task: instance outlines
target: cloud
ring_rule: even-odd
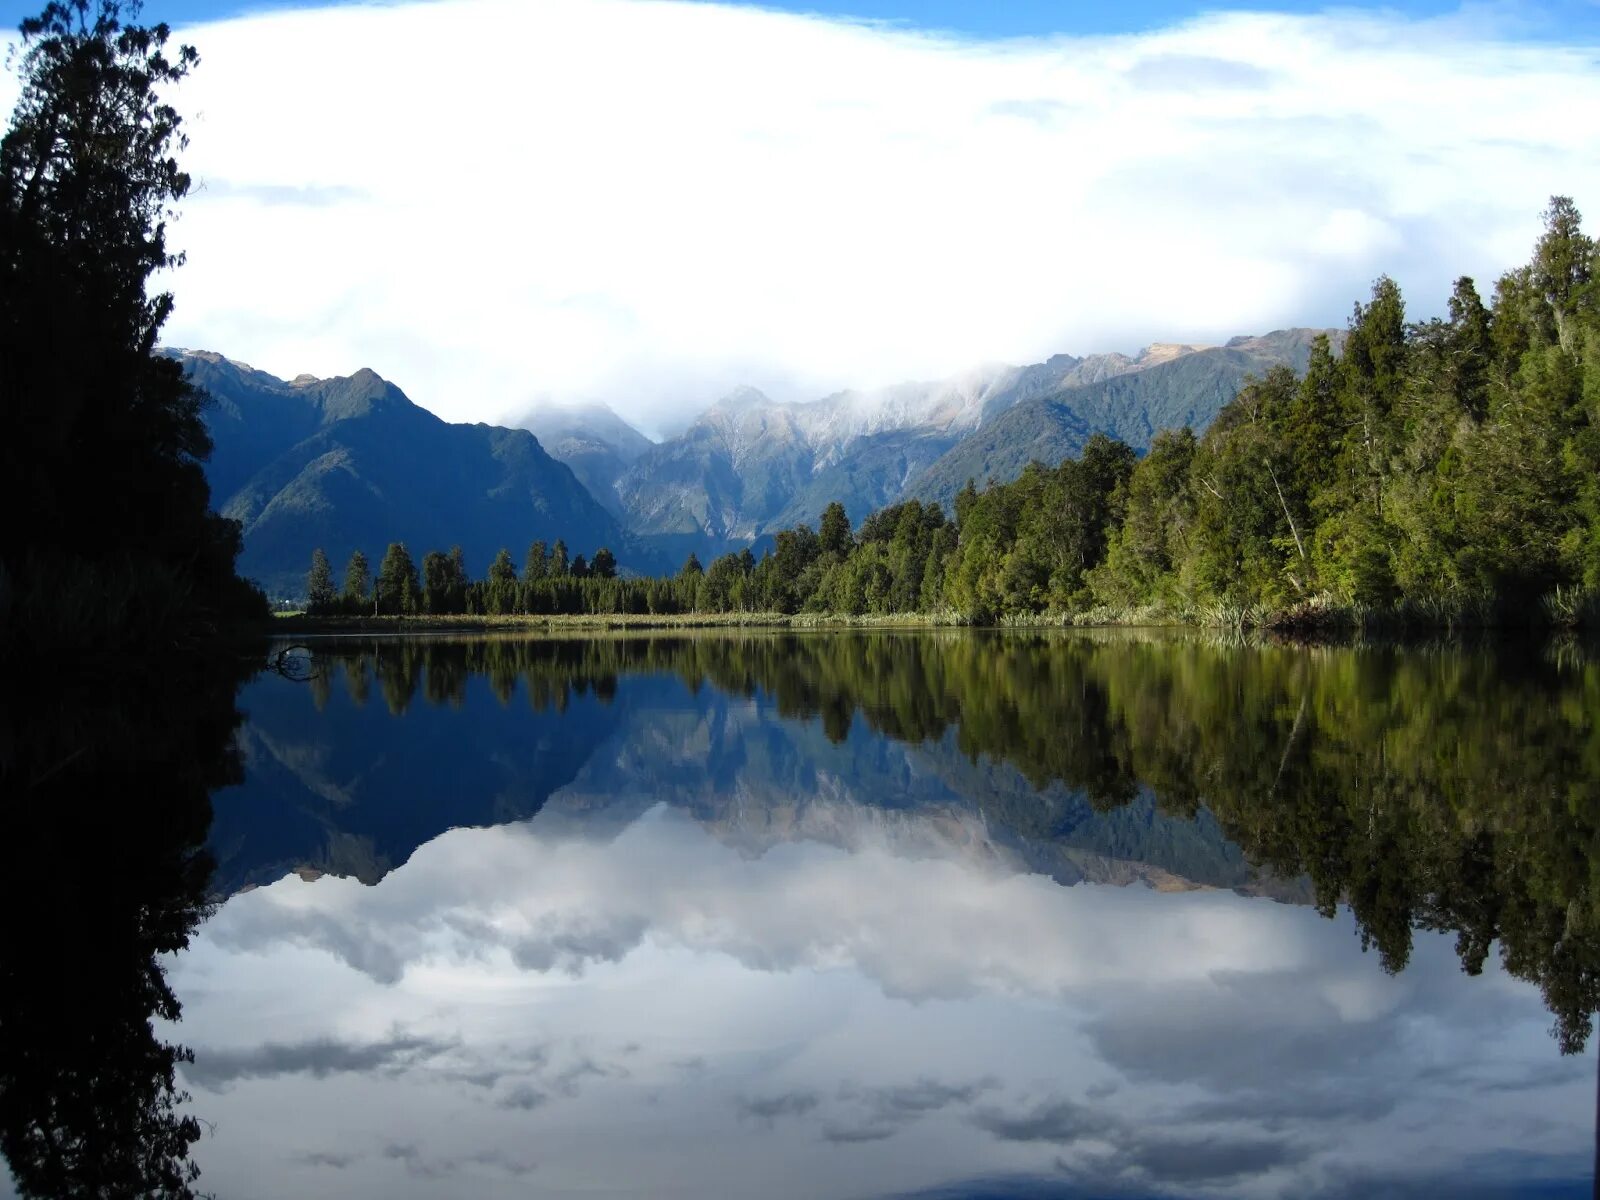
[[[819,1095],[810,1091],[799,1091],[768,1096],[740,1098],[737,1102],[738,1113],[743,1117],[768,1126],[781,1118],[802,1116],[814,1110],[820,1102]]]
[[[1013,1114],[999,1108],[984,1108],[973,1116],[972,1124],[1001,1141],[1016,1143],[1048,1143],[1069,1149],[1090,1146],[1087,1153],[1058,1161],[1079,1183],[1094,1180],[1111,1186],[1133,1177],[1158,1183],[1212,1186],[1307,1160],[1311,1148],[1284,1138],[1234,1134],[1173,1132],[1138,1125],[1068,1099],[1055,1098]]]
[[[1133,980],[1168,985],[1226,970],[1253,971],[1306,951],[1293,945],[1294,914],[1272,907],[1240,911],[1231,895],[1199,892],[1173,898],[1136,887],[1064,891],[1046,876],[993,873],[984,842],[954,842],[942,848],[944,861],[897,856],[891,831],[865,827],[853,854],[816,844],[779,845],[757,860],[708,838],[690,816],[660,807],[608,843],[545,839],[529,824],[449,833],[423,846],[376,890],[350,880],[323,878],[311,889],[292,876],[225,907],[207,928],[218,944],[249,951],[285,943],[321,948],[380,983],[393,983],[436,957],[473,958],[498,947],[522,970],[572,977],[621,960],[648,943],[714,952],[759,970],[818,969],[849,962],[892,995],[918,1000],[1014,992],[1046,996]],[[1105,944],[1096,921],[1140,920],[1138,944]],[[910,893],[924,897],[915,908],[901,902]]]
[[[197,1087],[218,1091],[237,1081],[301,1074],[322,1078],[332,1074],[397,1071],[450,1049],[451,1043],[397,1033],[384,1040],[370,1043],[351,1043],[325,1037],[297,1043],[267,1043],[257,1047],[236,1050],[196,1049],[194,1061],[181,1067],[186,1078]]]
[[[454,420],[522,412],[536,397],[606,399],[641,425],[663,427],[739,381],[787,398],[810,398],[838,386],[940,376],[986,360],[1035,361],[1057,351],[1128,350],[1154,339],[1208,340],[1295,323],[1340,323],[1380,270],[1396,274],[1421,313],[1439,310],[1455,273],[1491,276],[1525,256],[1550,193],[1600,196],[1600,128],[1573,115],[1600,108],[1592,47],[1523,43],[1482,15],[1420,21],[1393,14],[1220,13],[1142,35],[983,41],[748,8],[637,0],[442,0],[265,13],[184,30],[203,62],[176,97],[193,139],[185,160],[200,186],[172,231],[189,262],[171,281],[179,301],[168,341],[217,349],[284,376],[374,368]]]
[[[1066,1099],[1048,1101],[1018,1113],[1010,1113],[998,1108],[983,1108],[971,1119],[974,1125],[1000,1140],[1012,1142],[1045,1142],[1068,1145],[1084,1140],[1103,1137],[1115,1127],[1115,1123],[1100,1111]]]
[[[906,1125],[946,1109],[970,1106],[982,1093],[1000,1087],[998,1079],[986,1078],[965,1084],[948,1084],[924,1077],[909,1084],[864,1089],[849,1087],[841,1089],[840,1099],[857,1102],[865,1108],[865,1116],[852,1124],[837,1119],[824,1126],[823,1137],[830,1142],[844,1144],[877,1141],[891,1137]]]
[[[1449,935],[1419,932],[1411,966],[1390,978],[1361,949],[1350,919],[1224,892],[1158,893],[1139,887],[1070,887],[996,871],[978,844],[896,857],[863,835],[852,855],[821,844],[779,844],[748,856],[682,814],[656,809],[602,840],[547,834],[545,813],[524,825],[452,831],[428,843],[374,888],[341,879],[287,880],[230,898],[171,967],[190,1043],[228,1046],[240,1027],[259,1029],[268,1050],[234,1050],[232,1075],[286,1070],[274,1080],[206,1095],[196,1110],[223,1129],[245,1130],[264,1107],[281,1114],[279,1141],[299,1155],[329,1150],[327,1129],[340,1128],[344,1191],[389,1195],[406,1174],[474,1193],[536,1145],[543,1175],[623,1191],[640,1179],[675,1179],[682,1194],[879,1195],[957,1181],[929,1196],[1339,1196],[1453,1194],[1464,1149],[1513,1154],[1548,1178],[1574,1177],[1592,1149],[1593,1058],[1560,1063],[1537,991],[1489,962],[1481,979],[1462,977]],[[208,1176],[224,1192],[261,1169],[254,1146],[220,1137],[208,1151]],[[515,955],[536,930],[575,957],[530,970]],[[415,1044],[416,1060],[371,1048],[402,1041]],[[615,929],[635,929],[646,926],[620,959]],[[375,1063],[366,1075],[306,1065]],[[706,1146],[741,1146],[737,1162],[706,1153]],[[973,1169],[1019,1176],[961,1182]],[[393,964],[393,976],[366,973],[371,962]],[[346,1049],[305,1053],[330,1039]],[[617,1128],[652,1132],[618,1141]]]

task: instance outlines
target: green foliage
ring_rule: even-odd
[[[330,564],[323,549],[319,547],[313,552],[311,569],[308,573],[306,586],[307,590],[308,611],[314,614],[331,612],[337,599]]]
[[[342,595],[346,608],[353,611],[360,611],[370,598],[371,578],[370,568],[366,557],[359,549],[352,553],[346,568],[344,586]]]
[[[417,570],[404,543],[390,543],[380,567],[374,590],[376,612],[389,615],[412,613],[420,609],[421,593]]]

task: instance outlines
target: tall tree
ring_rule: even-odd
[[[417,610],[420,589],[416,567],[404,543],[390,543],[380,567],[375,590],[375,596],[378,610],[383,613],[400,614],[413,612]]]
[[[593,577],[600,579],[610,579],[615,578],[617,571],[617,563],[613,553],[608,547],[602,547],[596,552],[590,567],[590,572]]]
[[[358,609],[364,606],[370,598],[371,576],[368,560],[362,551],[356,550],[352,554],[347,564],[344,581],[343,598],[347,606]]]
[[[315,614],[325,613],[331,610],[336,597],[330,564],[322,547],[317,547],[313,553],[311,567],[307,577],[307,595],[309,611]]]
[[[842,557],[849,552],[851,545],[851,528],[848,516],[843,505],[835,500],[826,507],[821,518],[819,534],[822,551]]]
[[[517,574],[508,549],[501,548],[492,561],[488,571],[487,596],[489,611],[496,614],[512,613],[516,607],[517,591]]]
[[[172,310],[171,294],[146,290],[154,273],[182,263],[167,247],[166,226],[191,183],[176,158],[186,144],[177,110],[164,97],[199,61],[191,46],[169,51],[167,26],[129,23],[138,6],[114,0],[56,0],[22,24],[21,91],[0,149],[0,382],[7,410],[7,436],[0,440],[0,500],[9,513],[29,513],[5,538],[0,563],[14,581],[13,603],[26,612],[64,579],[74,579],[90,605],[102,594],[161,591],[137,609],[189,617],[265,606],[234,574],[239,526],[212,513],[200,461],[211,448],[200,414],[203,396],[189,384],[178,361],[153,353],[160,330]]]
[[[545,578],[549,572],[549,549],[545,540],[535,540],[529,547],[525,560],[521,580],[525,584],[532,583]]]

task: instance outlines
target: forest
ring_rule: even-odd
[[[1554,197],[1529,263],[1502,274],[1487,301],[1468,276],[1456,280],[1444,318],[1412,322],[1396,281],[1382,276],[1354,310],[1342,339],[1320,339],[1303,376],[1281,367],[1248,382],[1207,431],[1161,431],[1145,456],[1102,434],[1091,436],[1077,459],[1029,466],[1015,482],[964,487],[951,514],[913,499],[875,513],[853,528],[841,504],[829,505],[818,526],[783,530],[759,560],[748,550],[701,564],[693,555],[673,578],[622,578],[608,549],[567,561],[565,546],[535,542],[519,570],[504,549],[481,579],[471,579],[459,553],[430,552],[418,571],[404,545],[391,546],[375,579],[358,553],[339,589],[320,549],[307,586],[312,613],[749,613],[914,614],[976,624],[1038,620],[1157,621],[1298,627],[1391,622],[1430,627],[1528,622],[1570,627],[1600,624],[1600,303],[1595,246],[1572,199]]]

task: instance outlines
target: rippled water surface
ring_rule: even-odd
[[[1589,1032],[1600,986],[1596,843],[1600,806],[1600,662],[1573,646],[1507,650],[1230,646],[1191,636],[1039,636],[953,633],[319,641],[294,671],[258,673],[237,695],[239,770],[212,796],[211,873],[187,949],[158,957],[183,1017],[155,1032],[194,1051],[175,1077],[202,1129],[191,1150],[201,1188],[223,1197],[336,1196],[1242,1196],[1589,1196],[1594,1161],[1596,1064]]]

